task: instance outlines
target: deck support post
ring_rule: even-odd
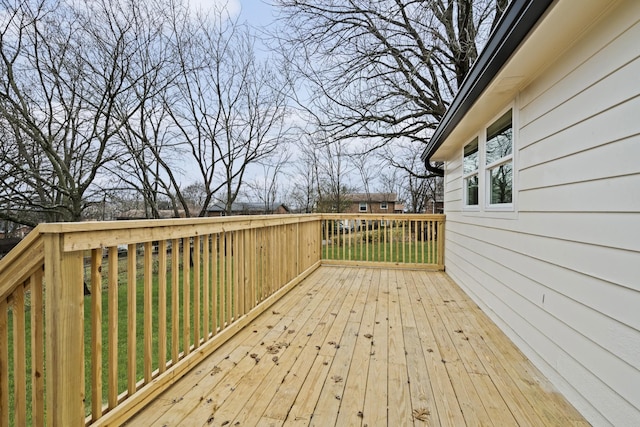
[[[46,234],[44,238],[45,278],[46,353],[47,426],[84,426],[84,355],[83,304],[83,266],[82,251],[64,252],[62,234]]]

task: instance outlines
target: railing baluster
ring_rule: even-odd
[[[253,307],[253,288],[254,276],[253,263],[255,251],[254,248],[253,235],[254,229],[248,229],[244,231],[243,248],[243,278],[240,282],[244,284],[244,314],[248,314]]]
[[[108,254],[108,408],[112,409],[116,407],[118,402],[118,372],[119,368],[118,363],[118,256],[117,247],[109,247]]]
[[[437,263],[437,257],[439,256],[436,252],[436,237],[437,223],[433,220],[430,225],[430,250],[432,258],[432,262]]]
[[[237,281],[239,290],[238,297],[238,317],[243,316],[246,312],[246,302],[245,300],[246,296],[245,292],[246,288],[246,253],[245,248],[246,230],[240,230],[237,242],[237,248],[236,255],[237,259],[238,277]]]
[[[273,255],[278,254],[276,261],[276,265],[280,267],[277,270],[276,291],[280,288],[285,279],[286,267],[286,231],[284,225],[280,225],[276,227],[276,251]]]
[[[434,233],[433,235],[434,227],[434,221],[430,221],[428,227],[428,238],[429,246],[430,260],[431,262],[435,262],[434,244]]]
[[[31,373],[32,385],[32,425],[40,426],[45,424],[45,413],[44,400],[45,382],[44,359],[44,335],[43,290],[43,274],[42,269],[38,269],[30,278],[31,302],[31,349],[32,365]]]
[[[153,337],[152,322],[153,310],[152,306],[153,300],[152,288],[153,282],[153,269],[152,246],[152,242],[144,242],[144,254],[143,311],[143,357],[144,383],[147,384],[151,381],[153,368],[152,363],[152,350]]]
[[[103,346],[102,337],[102,249],[93,249],[91,252],[91,315],[92,352],[91,350],[92,368],[91,388],[92,394],[92,420],[96,420],[102,416],[102,350]]]
[[[5,373],[9,373],[9,357],[8,353],[9,347],[9,339],[8,321],[9,311],[7,301],[4,299],[0,299],[0,372]],[[8,375],[2,374],[0,377],[0,427],[9,427],[9,386]]]
[[[406,263],[406,245],[407,237],[406,235],[407,221],[401,221],[400,224],[402,229],[401,238],[399,244],[402,249],[402,263]]]
[[[25,333],[25,312],[24,287],[20,285],[13,293],[11,297],[10,304],[12,306],[13,330],[13,352],[14,356],[13,360],[14,384],[14,419],[15,425],[19,426],[26,425],[26,349],[25,342],[26,338]]]
[[[226,232],[223,231],[220,235],[219,258],[219,329],[221,330],[226,327],[226,269],[227,245],[227,239]]]
[[[444,224],[442,221],[438,221],[438,230],[437,234],[438,248],[438,252],[437,263],[440,268],[444,268]]]
[[[201,259],[200,236],[195,236],[193,239],[193,253],[192,257],[193,261],[193,335],[194,348],[199,348],[201,340],[200,321],[200,300],[201,288],[200,290],[201,282]]]
[[[425,252],[424,247],[425,249],[425,245],[424,224],[426,222],[421,220],[420,223],[420,232],[419,230],[420,235],[419,242],[420,240],[421,258],[421,262],[425,264]]]
[[[219,245],[220,235],[215,233],[212,237],[212,252],[211,256],[212,280],[212,293],[211,298],[212,302],[211,311],[211,325],[213,335],[217,333],[219,322],[219,292],[219,276],[220,278],[219,269]]]
[[[398,232],[394,230],[394,226],[396,225],[395,220],[391,220],[390,223],[390,252],[389,256],[390,258],[390,262],[395,262],[395,260],[394,256],[397,256],[397,251],[395,247],[395,246],[397,242],[396,241],[395,234]]]
[[[191,242],[191,238],[183,238],[182,248],[183,252],[183,259],[182,263],[183,281],[182,286],[183,296],[182,300],[183,306],[183,312],[182,316],[183,322],[183,357],[190,354],[191,348],[191,324],[190,301],[191,297],[190,292]]]
[[[158,243],[158,365],[159,373],[165,372],[166,368],[167,340],[167,267],[167,240],[160,240]]]
[[[203,301],[202,305],[203,311],[203,335],[205,341],[209,339],[211,330],[210,313],[210,308],[211,304],[210,297],[211,279],[210,274],[210,243],[211,235],[205,235],[202,240],[203,248],[202,262],[203,276],[202,281]]]
[[[252,229],[251,232],[251,291],[251,306],[253,307],[259,303],[260,294],[259,296],[259,289],[262,277],[260,273],[260,257],[261,251],[259,235],[260,231],[259,229]]]
[[[239,258],[240,254],[239,241],[239,231],[235,231],[233,234],[232,253],[232,274],[233,278],[232,282],[233,296],[232,301],[233,321],[237,320],[240,316],[239,311],[239,299],[240,295],[239,288]]]
[[[225,233],[225,303],[225,327],[230,325],[232,318],[232,285],[232,258],[233,254],[232,243],[232,232],[230,231]]]
[[[171,290],[171,300],[172,346],[171,356],[172,358],[171,365],[175,365],[179,359],[179,329],[180,325],[179,308],[179,278],[180,270],[179,265],[180,243],[179,239],[172,239],[171,256]]]
[[[128,361],[127,370],[127,390],[129,396],[133,395],[137,389],[136,384],[137,380],[136,376],[137,362],[136,356],[137,332],[136,318],[137,314],[136,300],[137,282],[137,244],[129,244],[127,254],[128,261],[127,266],[127,357]]]
[[[274,259],[276,266],[276,275],[274,291],[275,292],[279,289],[283,281],[285,268],[284,267],[284,259],[286,256],[284,233],[284,227],[281,225],[277,225],[279,226],[274,227],[275,237]]]

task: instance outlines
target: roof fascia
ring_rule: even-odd
[[[458,92],[425,148],[421,157],[429,171],[438,175],[444,175],[444,170],[431,166],[430,160],[433,155],[460,122],[512,55],[518,48],[554,0],[513,0],[492,33],[485,47],[464,80]]]

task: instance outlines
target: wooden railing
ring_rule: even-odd
[[[11,420],[14,426],[33,425],[44,425],[44,350],[43,288],[44,242],[38,230],[31,233],[6,256],[0,262],[0,427],[8,426]]]
[[[444,215],[427,215],[405,214],[401,215],[351,214],[323,214],[322,237],[322,261],[351,265],[397,265],[438,269],[444,269],[444,239],[439,237],[444,236]]]
[[[401,264],[437,268],[442,265],[443,216],[290,215],[171,220],[62,224],[42,224],[0,262],[0,427],[30,425],[66,426],[121,424],[261,313],[324,262],[360,263],[392,265]]]

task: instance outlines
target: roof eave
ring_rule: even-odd
[[[457,94],[428,143],[421,157],[430,172],[440,175],[445,174],[442,169],[431,166],[431,158],[434,154],[464,117],[473,105],[493,80],[500,70],[518,48],[554,0],[513,0],[497,25],[483,50],[463,82]]]

